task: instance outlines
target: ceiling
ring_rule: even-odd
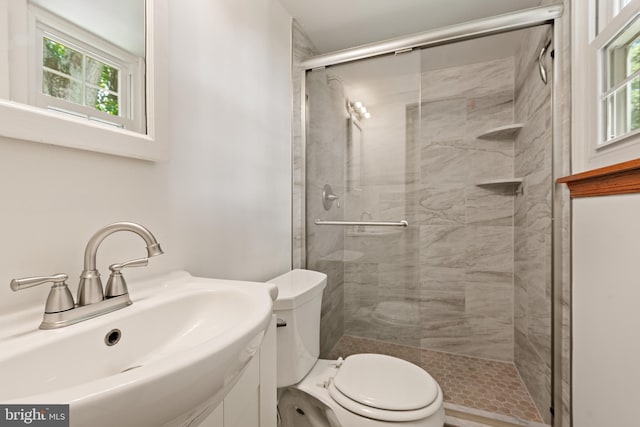
[[[320,0],[280,0],[281,4],[301,26],[316,48],[318,54],[334,51],[401,36],[528,8],[538,6],[541,0]]]

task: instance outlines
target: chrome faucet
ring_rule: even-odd
[[[17,291],[49,282],[53,283],[46,305],[40,329],[53,329],[67,326],[114,311],[132,304],[124,278],[120,271],[124,268],[131,267],[144,266],[148,265],[148,258],[143,258],[110,265],[111,275],[108,282],[106,292],[103,291],[100,275],[96,267],[96,254],[101,243],[107,236],[119,231],[130,231],[140,236],[146,243],[148,257],[164,254],[153,234],[149,230],[139,224],[128,222],[119,222],[104,227],[93,235],[86,246],[84,258],[84,269],[81,274],[78,292],[77,303],[75,303],[66,283],[67,275],[59,274],[52,276],[29,277],[20,279],[13,279],[10,285],[12,290]]]
[[[84,257],[84,268],[80,276],[80,281],[78,289],[77,306],[83,306],[96,303],[105,300],[100,274],[96,268],[96,256],[99,246],[106,237],[118,231],[128,231],[133,232],[138,235],[146,242],[148,257],[151,257],[163,254],[159,244],[151,232],[147,229],[139,224],[128,222],[119,222],[104,227],[96,232],[89,241],[86,247]]]

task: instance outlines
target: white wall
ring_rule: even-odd
[[[576,199],[572,200],[572,288],[571,293],[572,315],[572,369],[571,376],[573,425],[577,427],[638,426],[638,385],[640,381],[640,342],[639,338],[640,315],[640,194],[632,194]],[[593,117],[589,117],[589,99],[584,97],[588,83],[585,65],[589,67],[587,43],[588,1],[571,1],[572,36],[573,92],[572,113],[572,164],[574,173],[633,159],[637,154],[637,146],[621,144],[594,157],[589,143]]]
[[[638,425],[638,396],[640,348],[639,332],[640,324],[640,249],[640,194],[578,199],[573,202],[573,399],[574,426],[582,427],[625,426]]]
[[[27,305],[44,305],[49,287],[36,288],[13,294],[9,288],[10,278],[64,272],[70,275],[69,284],[75,294],[85,246],[90,236],[101,226],[120,220],[136,221],[148,227],[160,241],[166,254],[150,260],[150,266],[126,273],[130,279],[182,268],[197,275],[254,280],[265,280],[289,269],[291,260],[290,53],[290,18],[275,0],[193,0],[187,5],[170,1],[170,42],[171,156],[169,162],[153,163],[34,143],[0,138],[0,315]],[[106,239],[98,255],[98,266],[106,283],[108,264],[145,255],[144,245],[137,236],[119,233]]]

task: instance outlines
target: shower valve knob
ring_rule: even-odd
[[[332,206],[332,205],[335,200],[337,208],[340,208],[340,197],[334,194],[332,189],[329,184],[325,184],[322,191],[322,197],[323,205],[324,209],[328,211]]]

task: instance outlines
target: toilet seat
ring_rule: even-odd
[[[346,358],[328,387],[329,394],[339,405],[352,412],[365,417],[383,421],[400,422],[413,421],[428,417],[438,411],[442,405],[442,393],[437,383],[426,371],[411,363],[394,357],[376,354],[357,354]]]

